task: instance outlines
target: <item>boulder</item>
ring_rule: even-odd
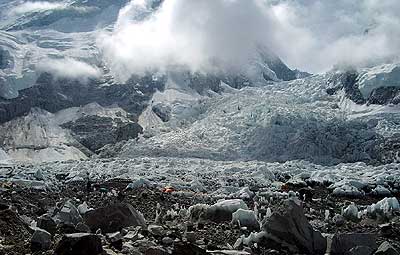
[[[332,240],[331,250],[331,254],[334,255],[344,254],[350,251],[352,248],[360,246],[368,247],[372,249],[372,250],[376,250],[377,248],[376,239],[375,235],[366,233],[348,233],[344,234],[335,234]]]
[[[380,245],[378,249],[375,253],[375,255],[400,255],[400,254],[389,242],[385,241]]]
[[[66,225],[75,226],[80,222],[82,222],[82,218],[78,210],[71,201],[67,201],[63,206],[60,211],[56,214],[55,218],[55,222],[57,223],[61,223]]]
[[[240,199],[234,199],[230,200],[226,200],[220,201],[213,205],[207,208],[206,213],[206,218],[215,222],[231,221],[232,219],[232,214],[238,210],[238,209],[242,209],[247,210],[248,208],[244,201]]]
[[[131,226],[140,226],[146,229],[146,222],[144,216],[131,205],[126,203],[119,203],[100,208],[87,212],[84,217],[86,225],[88,225],[93,232],[100,228],[103,233],[111,233],[119,231],[123,228]]]
[[[81,222],[77,224],[75,228],[77,232],[82,233],[90,233],[91,231],[91,230],[87,225],[82,222]]]
[[[42,251],[47,250],[50,248],[51,244],[51,234],[45,230],[38,228],[36,228],[31,239],[31,250],[35,252],[36,251]]]
[[[208,254],[207,251],[201,248],[194,244],[190,243],[185,243],[181,242],[179,243],[175,243],[174,245],[174,249],[173,254],[176,255],[189,255],[187,254],[196,255],[206,255]]]
[[[70,234],[65,235],[57,245],[54,255],[97,255],[102,254],[103,250],[100,237],[94,234],[82,233],[76,233]]]
[[[308,221],[303,211],[303,208],[291,200],[288,200],[284,211],[275,213],[265,221],[262,228],[278,242],[285,243],[296,247],[300,252],[308,254],[325,254],[327,244],[326,239],[322,236],[320,232],[314,230]]]
[[[352,255],[372,255],[374,252],[374,250],[369,247],[365,246],[358,246],[353,248],[347,253],[345,254]]]
[[[232,223],[235,224],[239,224],[240,227],[246,227],[250,230],[254,230],[259,231],[260,227],[260,225],[257,219],[255,214],[252,210],[248,210],[238,209],[237,211],[233,213],[232,218]]]
[[[47,214],[44,214],[38,218],[37,225],[40,229],[46,230],[48,232],[52,235],[53,235],[56,233],[57,229],[57,225],[55,221]]]
[[[148,231],[154,236],[162,236],[164,232],[164,228],[162,226],[156,225],[149,225],[148,227]]]

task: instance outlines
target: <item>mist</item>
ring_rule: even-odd
[[[98,35],[97,42],[107,62],[115,76],[125,81],[132,74],[155,69],[163,71],[173,66],[184,66],[192,71],[231,70],[247,64],[255,56],[256,45],[264,45],[291,67],[314,73],[324,72],[338,66],[350,66],[361,67],[396,60],[400,54],[400,15],[400,0],[341,0],[333,1],[309,0],[166,0],[158,7],[154,7],[156,0],[133,0],[121,10],[116,24],[112,32],[103,32]]]

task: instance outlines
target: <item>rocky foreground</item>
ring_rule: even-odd
[[[360,254],[399,254],[400,246],[400,209],[398,198],[368,195],[361,198],[341,197],[335,196],[324,185],[312,183],[294,184],[289,181],[281,186],[281,191],[270,192],[264,187],[251,187],[243,186],[240,192],[222,199],[207,193],[188,190],[179,190],[173,187],[152,187],[145,178],[134,182],[127,180],[115,180],[103,182],[89,180],[60,185],[57,190],[52,189],[32,188],[14,182],[0,181],[0,254],[57,254],[61,255],[134,254]]]

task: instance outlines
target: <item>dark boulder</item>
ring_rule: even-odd
[[[132,205],[124,203],[119,204],[115,204],[104,207],[99,208],[88,212],[84,215],[86,225],[88,225],[93,232],[99,229],[104,233],[111,233],[119,231],[123,228],[131,226],[140,226],[146,229],[146,223],[145,219],[141,213],[135,209]]]
[[[44,251],[49,249],[51,245],[51,234],[43,229],[37,228],[35,230],[31,239],[31,250],[35,252],[38,251]]]
[[[364,233],[346,233],[344,234],[337,234],[332,238],[331,253],[333,255],[338,255],[345,254],[355,247],[362,246],[371,248],[372,250],[376,250],[377,248],[376,240],[376,236],[372,234]]]
[[[38,218],[37,224],[37,228],[38,227],[48,232],[52,235],[54,235],[55,234],[57,229],[57,225],[55,221],[51,217],[50,215],[46,214],[44,214]]]
[[[283,211],[274,214],[269,218],[266,221],[263,225],[263,229],[276,240],[281,241],[297,248],[300,252],[308,254],[325,254],[327,245],[326,239],[321,234],[321,233],[313,229],[306,217],[301,206],[297,205],[293,200],[286,201],[286,206]]]
[[[57,255],[98,255],[102,253],[103,249],[101,244],[101,240],[99,236],[93,234],[83,233],[77,233],[73,234],[69,234],[65,235],[57,245],[54,254]]]

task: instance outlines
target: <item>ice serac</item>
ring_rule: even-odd
[[[367,69],[361,71],[360,75],[359,75],[357,84],[364,98],[368,98],[374,90],[383,87],[396,87],[396,88],[400,87],[400,64],[386,64]]]

